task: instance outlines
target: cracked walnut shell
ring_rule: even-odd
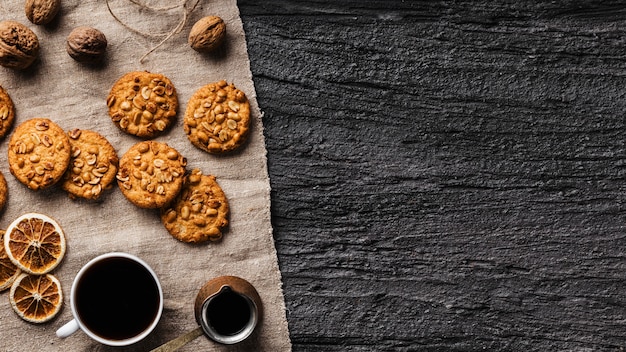
[[[209,52],[214,50],[221,45],[225,36],[226,27],[224,22],[219,16],[208,16],[201,19],[195,23],[190,32],[188,39],[189,45],[195,50],[199,52]]]
[[[8,68],[17,69],[25,69],[33,63],[39,54],[39,42],[35,33],[19,22],[7,20],[0,22],[0,65]]]

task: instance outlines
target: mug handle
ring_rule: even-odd
[[[73,319],[67,323],[60,328],[56,331],[56,335],[61,338],[64,338],[69,336],[76,332],[79,328],[78,324],[76,320],[77,319]]]

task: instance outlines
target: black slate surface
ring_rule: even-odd
[[[251,66],[264,121],[272,195],[272,217],[294,351],[624,351],[626,344],[625,125],[626,97],[626,5],[618,1],[270,1],[238,1],[247,36]]]

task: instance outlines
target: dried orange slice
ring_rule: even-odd
[[[36,323],[42,323],[48,321],[58,314],[61,308],[63,300],[62,292],[60,283],[57,278],[50,274],[40,275],[36,275],[22,273],[17,278],[11,287],[9,299],[12,307],[21,318],[29,322]]]
[[[38,275],[48,273],[60,263],[66,251],[66,245],[65,236],[61,228],[56,221],[46,215],[35,213],[26,213],[15,220],[8,226],[4,239],[4,246],[8,257],[15,265],[25,272]]]
[[[4,246],[0,246],[0,291],[3,291],[9,288],[14,281],[17,276],[22,272],[8,257],[4,248]],[[0,229],[0,242],[2,242],[5,231]]]

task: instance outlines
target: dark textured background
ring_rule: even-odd
[[[626,6],[618,1],[273,1],[239,0],[239,5],[247,36],[252,71],[264,120],[272,193],[272,217],[294,351],[481,351],[485,350],[538,351],[624,351],[626,346],[625,123],[626,94]]]

